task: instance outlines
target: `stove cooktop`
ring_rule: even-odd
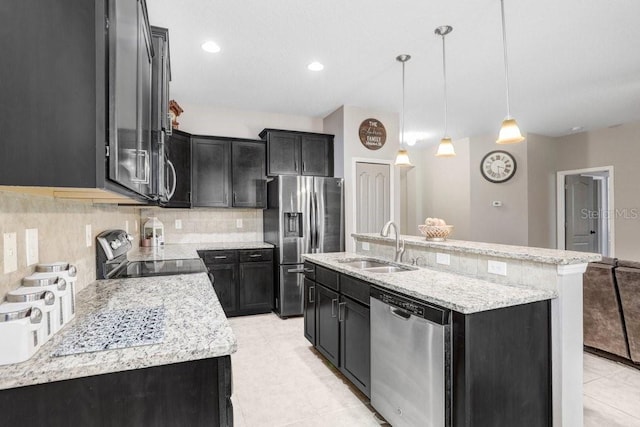
[[[132,261],[127,263],[112,275],[109,277],[114,279],[119,278],[134,278],[160,276],[164,276],[208,272],[202,260],[198,258],[193,259],[164,260],[144,261]]]

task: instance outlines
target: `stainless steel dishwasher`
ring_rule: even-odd
[[[372,287],[370,303],[371,310],[371,402],[373,407],[394,427],[415,426],[443,427],[450,423],[449,375],[450,367],[449,357],[450,351],[450,311],[425,304],[397,294]]]

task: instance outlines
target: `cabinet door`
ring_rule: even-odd
[[[178,131],[174,131],[168,140],[166,148],[167,152],[167,178],[169,193],[170,197],[166,207],[191,207],[191,141],[189,136]]]
[[[193,206],[200,207],[226,207],[230,206],[229,194],[229,178],[230,142],[226,141],[211,139],[199,138],[192,138],[192,178]]]
[[[213,278],[213,286],[217,296],[227,316],[236,315],[238,311],[237,294],[236,295],[237,283],[236,279],[237,275],[237,264],[208,264],[207,267]]]
[[[282,175],[298,175],[300,168],[300,137],[294,134],[282,133],[269,133],[267,139],[267,172],[269,176]]]
[[[371,373],[370,354],[370,309],[363,305],[343,296],[339,305],[340,337],[340,358],[341,364],[340,369],[342,373],[368,397],[370,397],[370,377]]]
[[[240,278],[238,290],[239,294],[239,311],[243,314],[249,314],[266,313],[272,311],[273,291],[273,266],[272,262],[251,262],[240,264]]]
[[[151,31],[154,50],[152,84],[152,127],[154,131],[158,131],[165,130],[168,134],[172,133],[169,124],[168,112],[170,71],[168,29],[156,27],[151,26]]]
[[[232,207],[245,207],[264,208],[266,204],[265,150],[265,145],[261,142],[255,142],[233,141],[231,144],[232,158],[231,162],[232,180]]]
[[[110,46],[110,61],[109,78],[110,98],[114,101],[110,104],[109,119],[111,129],[109,135],[110,154],[109,159],[109,179],[143,195],[150,194],[151,176],[151,71],[152,54],[150,34],[144,3],[134,0],[117,0],[110,3],[110,16],[117,24],[109,28]]]
[[[315,282],[314,282],[306,278],[304,280],[304,336],[311,344],[316,345],[315,330],[315,314],[316,308],[315,301],[316,299]]]
[[[339,298],[338,293],[322,286],[316,284],[316,348],[332,363],[337,367],[339,366],[339,337],[338,308]]]
[[[330,137],[311,135],[301,135],[301,143],[302,175],[325,176],[333,176],[333,143]]]

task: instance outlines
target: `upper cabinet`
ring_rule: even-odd
[[[282,175],[333,176],[333,135],[270,129],[264,129],[260,134],[261,138],[266,141],[267,159],[266,157],[267,175],[271,176]]]
[[[170,135],[172,130],[169,112],[169,86],[171,79],[169,40],[169,33],[168,29],[159,27],[151,26],[151,31],[154,51],[152,83],[152,128],[156,131],[165,131],[166,135]]]
[[[216,137],[194,136],[192,140],[192,163],[193,207],[225,207],[264,208],[266,204],[265,147],[264,141]]]
[[[154,54],[144,0],[66,0],[62,2],[23,0],[2,3],[0,17],[0,47],[3,53],[3,65],[0,69],[0,123],[5,143],[0,144],[0,186],[18,186],[21,191],[48,192],[58,197],[85,198],[103,201],[134,202],[145,203],[150,200],[151,166],[151,67]]]
[[[165,143],[165,147],[167,155],[167,167],[169,171],[167,186],[169,189],[169,201],[163,207],[190,208],[191,206],[191,139],[189,134],[178,130],[174,130]]]

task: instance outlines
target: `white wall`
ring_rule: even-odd
[[[557,144],[556,139],[529,133],[527,137],[528,195],[528,246],[548,248],[556,248],[556,170]]]
[[[399,135],[398,114],[394,112],[383,112],[349,106],[344,106],[327,116],[324,122],[324,132],[333,134],[343,141],[343,175],[345,179],[345,239],[347,251],[355,251],[353,240],[350,236],[354,231],[354,202],[355,198],[354,183],[354,159],[393,162],[399,146],[398,135]],[[381,121],[386,128],[387,140],[384,146],[378,150],[369,150],[360,143],[358,132],[360,123],[368,118],[375,118]],[[400,176],[398,168],[391,166],[394,181],[392,192],[392,203],[391,216],[395,222],[401,225],[400,182]],[[336,156],[340,155],[336,149]]]
[[[344,107],[341,107],[323,119],[323,129],[324,133],[334,134],[334,176],[344,178],[344,165],[345,161],[344,154]]]
[[[184,111],[178,118],[180,130],[194,134],[205,135],[223,136],[254,139],[259,139],[259,133],[265,128],[269,128],[316,132],[323,132],[323,119],[304,116],[281,114],[213,107],[204,105],[192,104],[180,104]]]

